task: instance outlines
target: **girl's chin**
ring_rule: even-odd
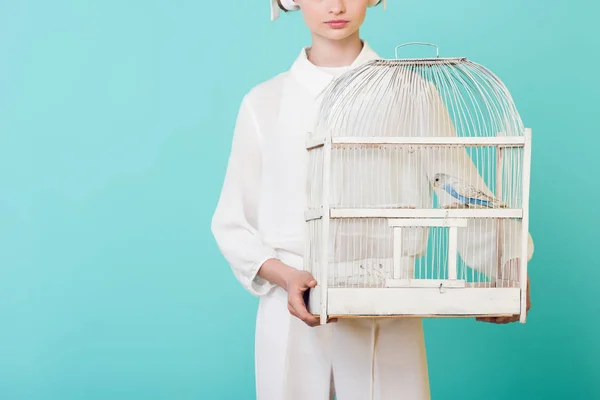
[[[354,32],[353,30],[346,28],[342,29],[327,29],[318,33],[320,36],[330,40],[343,40],[351,36]]]

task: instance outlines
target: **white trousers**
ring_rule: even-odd
[[[257,400],[330,400],[334,392],[339,400],[430,400],[429,382],[422,321],[415,318],[387,319],[341,319],[337,322],[312,328],[290,315],[287,309],[287,294],[280,287],[261,299],[257,324],[256,349],[256,370]],[[335,390],[331,384],[332,376]]]
[[[344,319],[333,324],[332,347],[332,363],[333,379],[338,400],[390,400],[394,399],[423,400],[430,398],[428,373],[422,323],[420,319],[407,319]]]

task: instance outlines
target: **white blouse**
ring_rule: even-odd
[[[363,50],[351,65],[343,67],[320,68],[308,61],[304,47],[289,70],[255,86],[242,100],[234,130],[231,149],[221,194],[213,216],[211,228],[220,250],[231,267],[234,274],[245,289],[257,296],[266,294],[274,285],[258,276],[257,272],[268,258],[280,258],[281,252],[302,257],[304,250],[305,171],[306,157],[305,139],[312,126],[322,92],[333,79],[348,69],[379,57],[364,41]]]

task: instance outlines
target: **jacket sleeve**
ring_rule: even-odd
[[[266,294],[274,285],[257,275],[259,269],[266,260],[277,257],[275,250],[263,242],[257,228],[257,212],[260,187],[262,162],[262,152],[261,137],[258,126],[247,96],[245,96],[239,110],[234,130],[232,143],[224,180],[218,202],[212,218],[211,229],[221,253],[229,264],[235,276],[242,286],[253,295],[258,296]]]
[[[459,229],[458,240],[458,251],[465,264],[479,272],[483,273],[493,280],[498,277],[497,267],[503,268],[512,259],[521,258],[521,248],[522,224],[518,220],[506,219],[483,218],[479,219],[468,218],[467,227]],[[491,196],[495,195],[487,186],[471,157],[463,147],[431,148],[425,163],[426,178],[431,182],[433,177],[436,173],[443,173],[451,175]],[[428,83],[427,100],[428,108],[426,120],[430,126],[427,130],[432,136],[456,136],[453,123],[440,95],[433,84]],[[453,198],[446,192],[436,187],[435,191],[441,204],[452,204]],[[529,233],[528,242],[528,261],[533,256],[533,241]],[[503,225],[502,230],[498,229],[499,224]]]

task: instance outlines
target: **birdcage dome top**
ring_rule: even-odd
[[[516,106],[509,91],[499,77],[482,65],[463,57],[436,58],[402,58],[373,60],[347,72],[334,81],[326,90],[318,113],[315,130],[335,136],[436,136],[441,129],[453,129],[458,137],[523,136],[524,127]]]

